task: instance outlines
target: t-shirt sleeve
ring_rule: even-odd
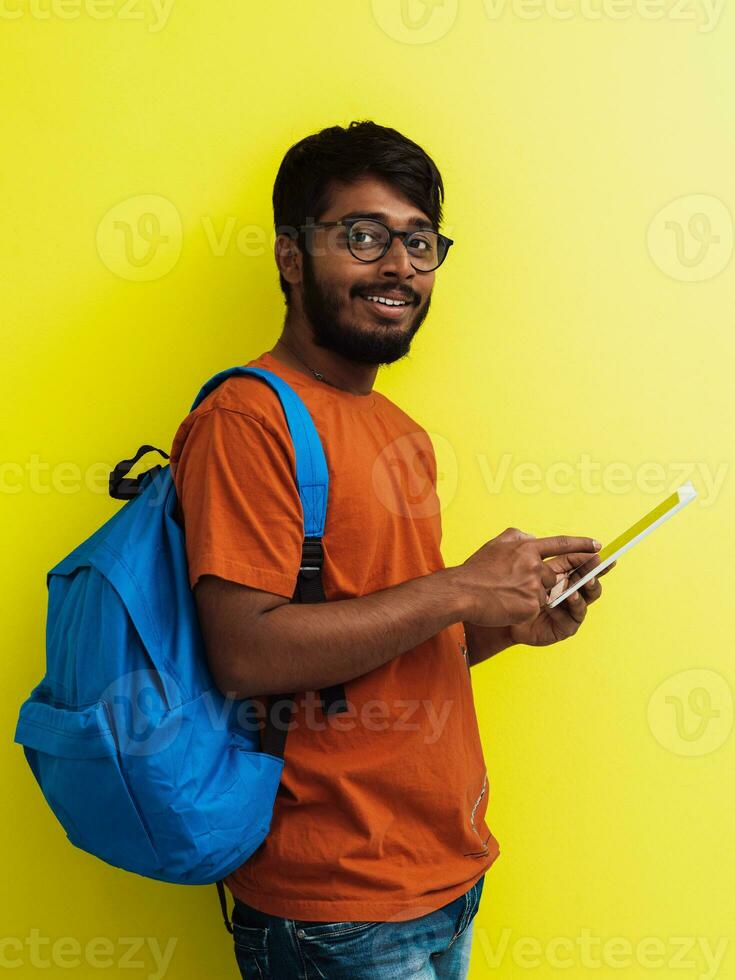
[[[192,589],[203,574],[211,574],[245,585],[291,598],[294,592],[301,560],[304,529],[302,507],[295,478],[293,448],[256,418],[231,409],[215,406],[195,418],[187,433],[173,472],[173,478],[183,517],[190,585]]]

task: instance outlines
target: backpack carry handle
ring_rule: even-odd
[[[140,492],[142,479],[149,474],[155,475],[163,466],[159,464],[140,474],[135,478],[130,478],[126,476],[138,460],[149,451],[156,451],[168,460],[170,458],[168,453],[151,445],[146,444],[141,446],[133,458],[120,461],[111,472],[109,478],[109,494],[112,498],[127,500],[133,498]]]

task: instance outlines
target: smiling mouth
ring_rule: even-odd
[[[407,300],[403,303],[394,304],[389,304],[375,300],[367,299],[365,295],[360,295],[358,298],[369,306],[377,316],[390,319],[400,319],[413,305],[412,301]]]

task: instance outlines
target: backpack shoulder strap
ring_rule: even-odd
[[[230,377],[238,375],[252,375],[260,378],[276,392],[282,405],[295,450],[297,484],[302,503],[304,518],[304,532],[306,537],[322,537],[324,533],[328,493],[328,471],[322,444],[309,412],[303,401],[290,385],[274,373],[265,369],[243,366],[235,366],[218,373],[203,385],[192,405],[191,412],[220,384]]]
[[[284,411],[295,449],[297,482],[304,516],[304,538],[301,564],[293,602],[319,602],[326,601],[322,580],[323,552],[321,539],[324,533],[328,493],[328,470],[321,441],[310,414],[303,401],[290,385],[274,373],[265,369],[243,366],[237,366],[218,373],[201,388],[192,406],[192,411],[220,384],[231,376],[249,374],[258,377],[271,386],[278,396]],[[325,713],[336,713],[348,710],[343,684],[338,684],[320,691]],[[284,748],[281,732],[270,749],[272,754],[282,756]]]

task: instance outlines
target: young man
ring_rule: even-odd
[[[233,925],[236,957],[244,978],[422,978],[466,976],[473,923],[486,871],[499,856],[499,845],[485,822],[489,787],[473,702],[469,667],[514,644],[545,645],[573,635],[601,590],[599,579],[552,611],[545,606],[548,589],[600,546],[587,537],[538,538],[509,527],[456,568],[443,566],[435,455],[426,431],[373,387],[379,366],[403,358],[428,313],[435,276],[452,243],[439,233],[444,185],[435,165],[420,147],[393,129],[364,122],[324,130],[292,146],[281,164],[274,187],[275,257],[287,306],[283,333],[273,349],[247,363],[274,371],[303,398],[321,438],[329,469],[329,501],[323,545],[325,603],[292,604],[301,559],[303,516],[296,485],[294,449],[277,395],[257,377],[232,377],[208,396],[181,424],[170,452],[194,593],[213,675],[223,694],[257,698],[286,691],[315,692],[342,684],[349,710],[331,714],[305,695],[296,700],[270,833],[255,854],[226,880],[234,898]]]

